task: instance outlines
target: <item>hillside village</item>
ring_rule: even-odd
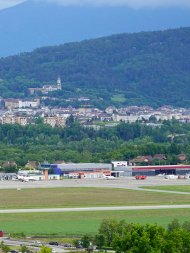
[[[118,122],[122,121],[131,123],[139,121],[151,124],[153,127],[156,122],[159,127],[159,121],[176,119],[182,122],[190,122],[190,108],[174,108],[170,106],[165,106],[155,109],[149,106],[130,106],[122,108],[117,108],[114,106],[110,106],[103,110],[90,106],[85,106],[77,108],[70,106],[64,108],[62,107],[44,106],[43,100],[48,98],[48,94],[50,94],[54,91],[62,89],[61,81],[58,77],[56,85],[49,84],[39,88],[28,88],[29,92],[32,96],[31,98],[19,99],[10,98],[8,99],[0,98],[0,124],[18,124],[20,125],[35,124],[36,119],[40,117],[43,121],[44,124],[48,124],[54,127],[60,126],[61,127],[65,127],[66,119],[71,115],[83,125],[90,126],[97,128],[102,124],[97,125],[97,123],[103,122],[109,126],[114,126]],[[80,101],[90,102],[90,99],[86,97],[80,97],[75,100]],[[73,101],[74,98],[68,98],[67,101]],[[56,98],[51,98],[52,99],[58,99]]]

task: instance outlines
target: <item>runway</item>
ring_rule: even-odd
[[[190,204],[186,205],[160,205],[140,206],[124,206],[104,207],[95,207],[75,208],[47,208],[27,209],[14,209],[4,210],[0,210],[0,214],[27,213],[50,213],[77,212],[83,212],[102,211],[120,211],[124,210],[128,211],[133,210],[151,210],[170,209],[188,209],[190,208]]]

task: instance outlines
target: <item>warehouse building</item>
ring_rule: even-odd
[[[133,176],[140,175],[155,176],[161,174],[172,175],[182,175],[189,174],[190,172],[190,165],[165,165],[147,166],[138,166],[134,165],[134,166],[127,165],[121,164],[123,165],[115,166],[114,167],[114,171],[118,171],[122,172],[119,174],[122,176]]]
[[[131,166],[132,174],[132,176],[140,175],[155,176],[161,174],[172,175],[184,175],[190,173],[190,165],[159,165],[157,166]]]

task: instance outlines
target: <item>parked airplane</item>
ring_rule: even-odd
[[[113,176],[108,176],[104,175],[103,179],[104,178],[108,180],[115,180],[117,178]]]
[[[178,176],[176,175],[171,174],[173,175],[165,175],[165,179],[178,179]]]
[[[18,175],[17,174],[17,179],[23,182],[36,181],[36,179],[30,176]]]

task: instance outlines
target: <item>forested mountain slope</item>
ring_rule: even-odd
[[[87,95],[95,97],[107,105],[113,103],[115,97],[123,95],[123,100],[116,103],[131,104],[146,104],[154,106],[169,104],[176,106],[190,106],[189,87],[190,89],[190,28],[183,28],[178,29],[154,32],[146,32],[131,34],[123,34],[115,35],[98,39],[84,41],[79,43],[70,43],[54,47],[46,47],[37,49],[30,53],[26,53],[16,56],[4,58],[0,58],[0,94],[6,97],[15,96],[22,96],[26,92],[28,87],[40,86],[45,82],[53,82],[60,75],[63,81],[63,91],[53,94],[60,97],[68,96]]]

